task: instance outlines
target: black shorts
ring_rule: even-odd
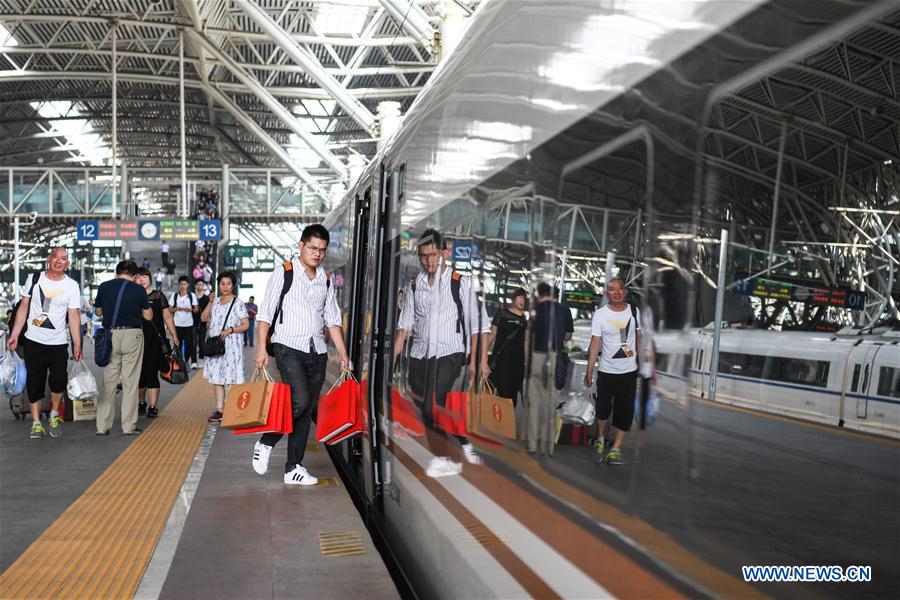
[[[61,393],[66,391],[68,379],[68,344],[58,345],[45,345],[28,339],[25,344],[25,363],[27,370],[27,384],[28,398],[31,403],[37,402],[45,397],[45,391],[48,381],[48,370],[49,372],[49,385],[51,393]]]
[[[634,405],[636,390],[637,370],[629,373],[615,374],[599,372],[597,379],[596,410],[598,420],[607,420],[612,413],[612,425],[622,431],[629,431],[634,417]]]

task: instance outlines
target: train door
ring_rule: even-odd
[[[694,352],[692,368],[690,371],[690,378],[697,388],[693,391],[702,398],[706,397],[707,388],[709,383],[708,371],[706,365],[711,350],[712,340],[711,336],[700,333],[698,337]]]
[[[352,216],[354,237],[352,248],[352,296],[349,303],[349,318],[346,335],[348,352],[352,362],[354,374],[358,380],[366,380],[368,367],[362,356],[367,334],[365,323],[367,318],[366,299],[369,292],[369,262],[368,264],[371,193],[371,186],[360,195],[356,195],[354,211]],[[344,445],[344,460],[356,473],[355,479],[365,481],[371,478],[367,471],[370,464],[364,438],[357,438]]]
[[[855,419],[864,420],[868,418],[868,402],[871,385],[874,375],[874,366],[875,358],[882,346],[875,344],[859,344],[853,348],[849,365],[851,377],[847,396],[855,401]],[[852,403],[844,409],[848,412],[852,410]]]
[[[887,432],[895,438],[900,434],[900,392],[900,348],[896,345],[878,345],[879,349],[872,362],[871,380],[867,392],[867,404],[872,401],[868,414],[869,426],[877,427],[880,432]]]

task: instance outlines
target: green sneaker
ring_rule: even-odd
[[[606,447],[605,439],[601,437],[600,439],[594,442],[593,450],[594,454],[594,461],[598,463],[602,463],[604,459],[604,454]]]
[[[613,448],[609,450],[606,456],[606,460],[608,464],[613,465],[619,465],[624,464],[621,449]]]
[[[54,417],[51,417],[49,423],[49,435],[53,438],[59,438],[62,434],[62,426],[63,420],[58,416]]]
[[[45,433],[43,426],[39,423],[33,423],[30,433],[30,439],[39,439],[44,437]]]

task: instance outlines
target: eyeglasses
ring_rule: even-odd
[[[312,246],[304,243],[304,247],[311,253],[315,255],[325,255],[327,251],[327,248],[319,247]]]

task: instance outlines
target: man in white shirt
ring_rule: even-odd
[[[161,240],[161,248],[160,246],[162,264],[163,266],[168,265],[169,261],[169,254],[170,246],[166,240]]]
[[[169,311],[172,312],[178,339],[182,341],[183,356],[186,362],[190,362],[192,370],[198,368],[196,356],[196,342],[194,334],[194,323],[193,314],[198,312],[198,300],[194,293],[189,291],[189,279],[182,275],[179,279],[179,287],[178,292],[171,294]]]
[[[417,244],[417,252],[422,271],[403,290],[404,303],[400,315],[394,342],[394,366],[407,339],[411,337],[408,369],[409,383],[426,427],[435,432],[433,410],[445,407],[447,397],[465,365],[468,381],[473,382],[479,367],[481,377],[486,378],[490,372],[487,361],[487,351],[491,324],[483,306],[478,301],[469,279],[453,271],[448,262],[451,255],[449,247],[438,231],[427,229]],[[426,470],[426,475],[437,477],[459,474],[462,464],[445,456],[434,456]],[[467,462],[477,464],[482,462],[475,449],[464,436],[454,436],[460,443]]]
[[[597,440],[594,446],[595,460],[601,463],[604,459],[609,464],[623,464],[621,449],[634,418],[634,404],[638,371],[638,349],[641,345],[641,318],[639,309],[626,303],[627,289],[624,281],[618,277],[608,280],[606,294],[609,304],[596,310],[592,319],[592,336],[588,352],[588,362],[583,384],[590,389],[592,385],[594,368],[599,354],[600,360],[596,394],[598,429]],[[611,445],[604,437],[604,430],[612,414],[612,424],[616,429],[615,438]]]
[[[7,346],[11,352],[17,348],[19,335],[26,326],[25,362],[27,370],[27,388],[33,422],[30,437],[35,440],[44,437],[45,432],[40,420],[40,400],[44,398],[45,388],[49,384],[51,395],[51,411],[48,431],[51,437],[60,437],[62,420],[59,416],[59,404],[66,389],[68,380],[67,365],[69,340],[71,335],[74,361],[82,361],[82,350],[80,328],[81,293],[78,284],[64,273],[70,264],[66,248],[53,248],[47,260],[48,269],[41,274],[32,274],[26,282],[23,298],[15,317],[15,324],[12,329]]]
[[[319,223],[305,227],[298,245],[300,255],[288,264],[277,267],[268,280],[257,317],[257,346],[255,361],[257,367],[266,367],[270,359],[266,348],[269,331],[273,326],[272,349],[283,381],[290,385],[293,422],[293,432],[289,435],[284,481],[288,485],[315,485],[318,481],[302,464],[310,428],[311,416],[315,411],[324,380],[328,356],[324,333],[325,327],[339,355],[342,369],[348,369],[350,363],[344,340],[342,315],[331,279],[322,266],[330,239],[329,231]],[[281,438],[281,434],[265,433],[255,445],[251,465],[260,476],[266,473],[271,450]]]

